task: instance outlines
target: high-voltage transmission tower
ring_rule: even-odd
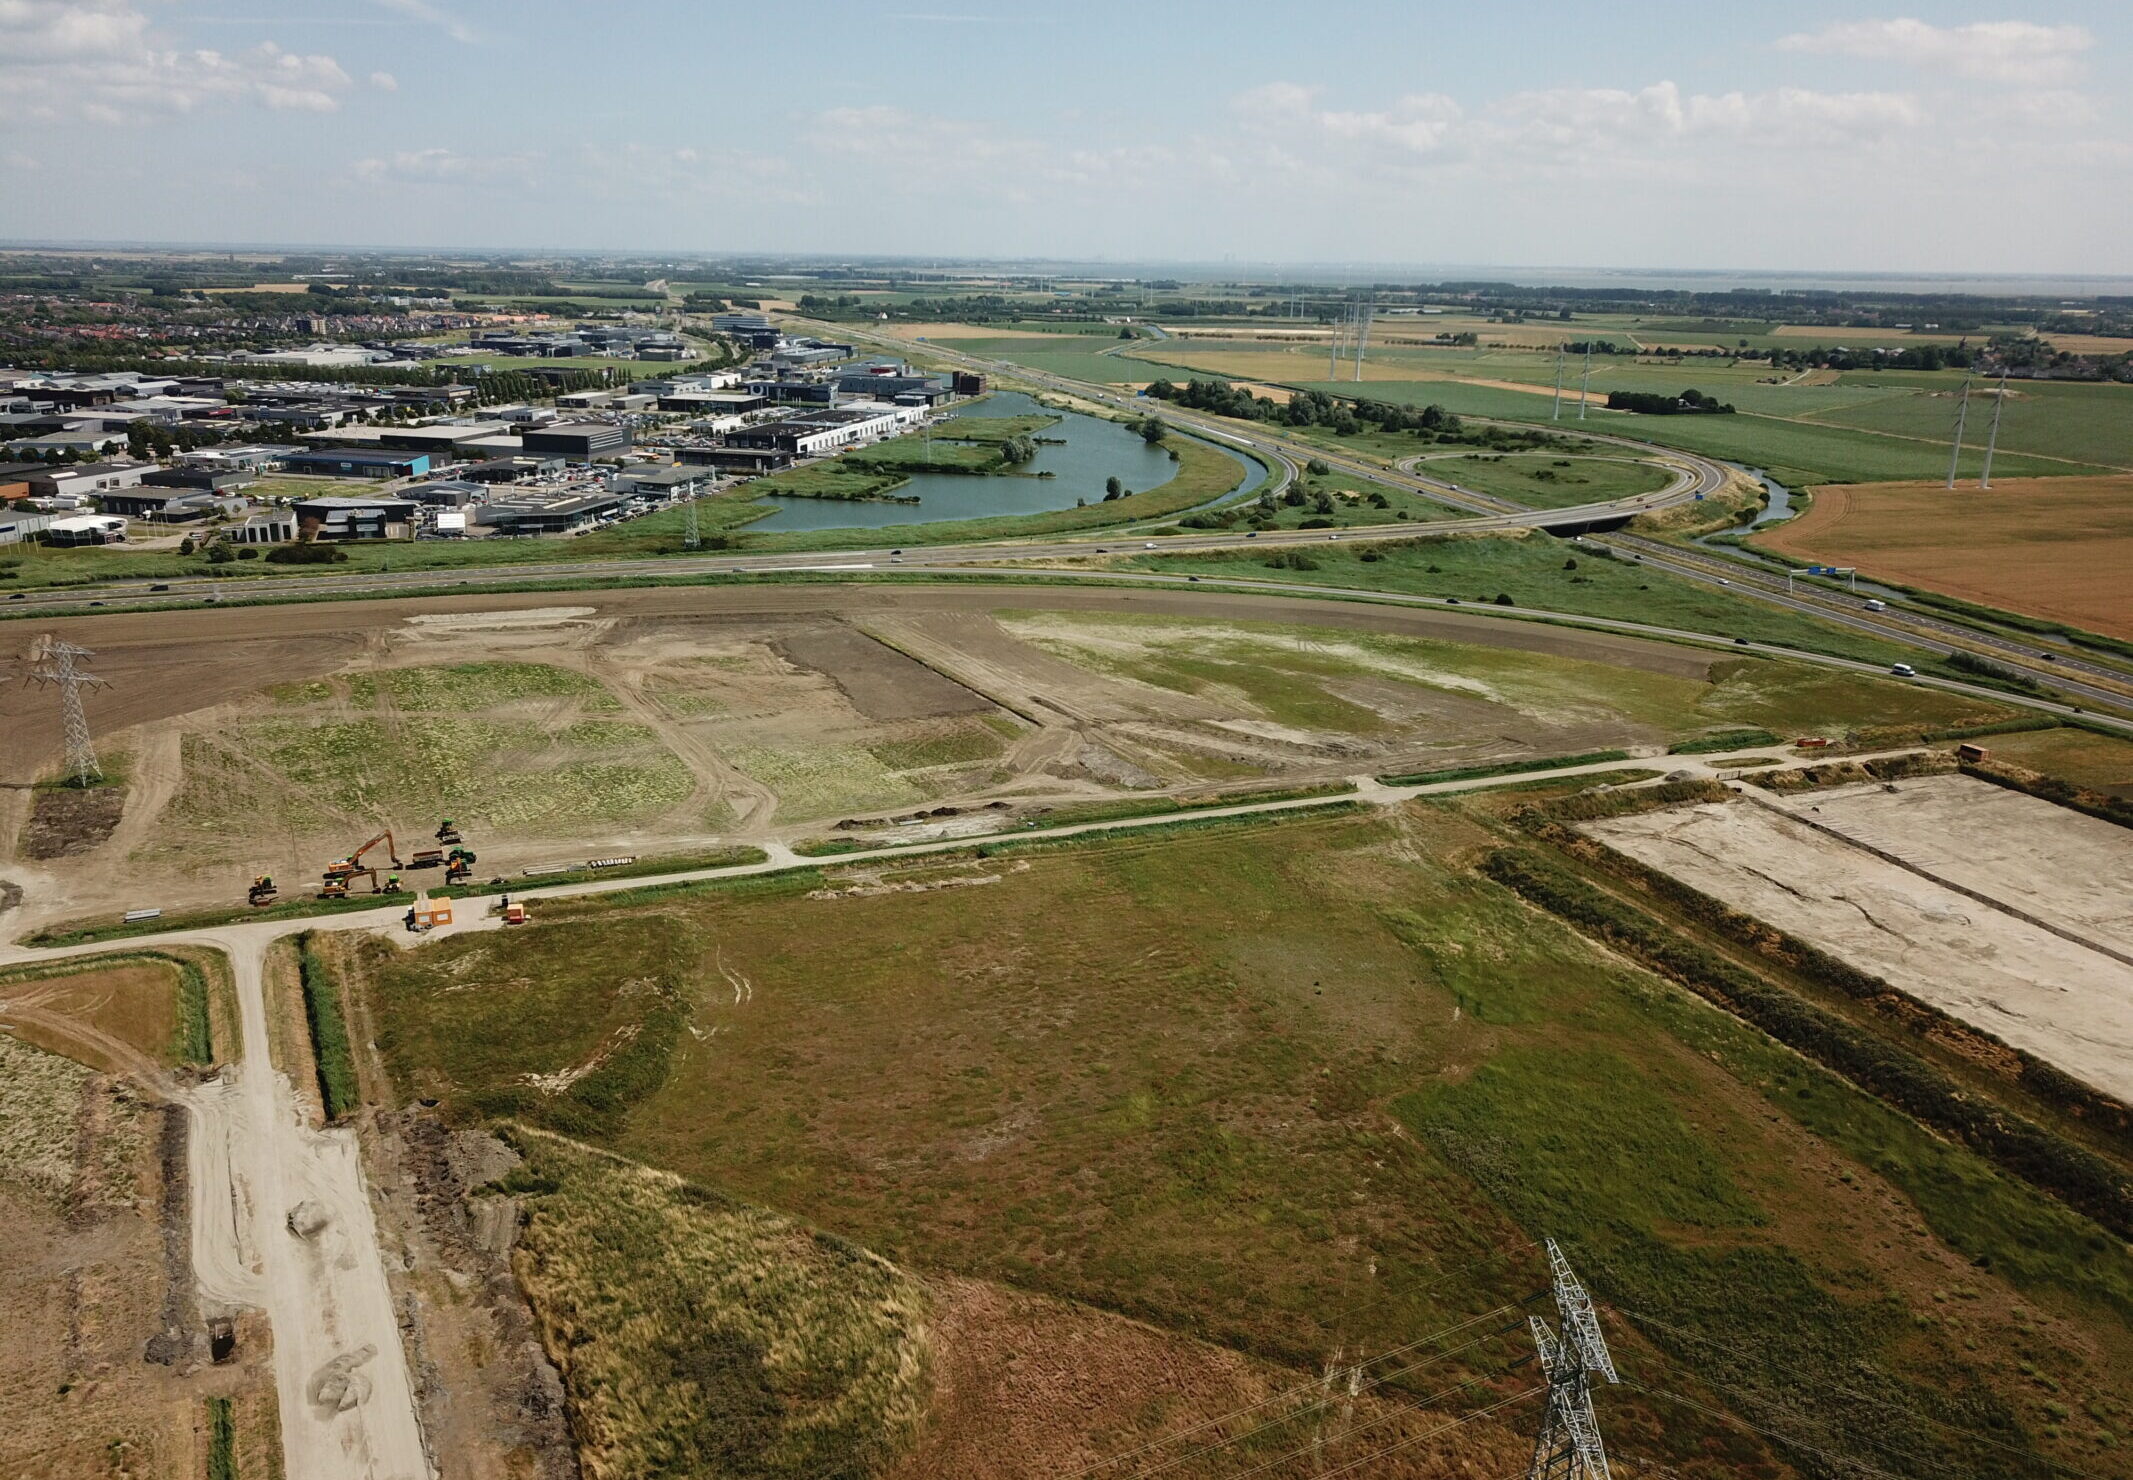
[[[2007,395],[2007,375],[2003,371],[1996,394],[1989,435],[1978,487],[1983,491],[1990,488],[1991,467],[1997,444],[2001,418]]]
[[[1619,1381],[1593,1303],[1553,1239],[1547,1240],[1557,1321],[1553,1328],[1538,1315],[1528,1317],[1547,1385],[1547,1402],[1526,1480],[1611,1480],[1611,1474],[1592,1405],[1590,1380],[1595,1373],[1611,1384]]]
[[[102,774],[95,754],[81,696],[83,686],[101,686],[106,681],[84,671],[77,663],[93,656],[92,651],[46,634],[35,639],[29,652],[26,681],[59,688],[69,778],[80,787],[101,779]]]
[[[701,544],[698,509],[696,499],[692,496],[686,501],[683,543],[685,549],[696,550]]]
[[[1355,348],[1355,367],[1354,380],[1359,384],[1363,378],[1363,366],[1369,331],[1375,306],[1366,302],[1357,309],[1357,328]]]
[[[1960,457],[1967,420],[1967,412],[1972,380],[1967,376],[1962,388],[1954,434],[1951,446],[1951,458],[1945,487],[1952,491],[1956,485]]]

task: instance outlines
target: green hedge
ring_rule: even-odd
[[[1483,860],[1482,872],[1534,903],[1702,996],[1929,1126],[1962,1141],[1999,1167],[2052,1195],[2122,1238],[2133,1236],[2133,1190],[2120,1170],[2105,1159],[2003,1108],[1979,1101],[1937,1068],[1719,956],[1530,850],[1506,848]]]
[[[180,979],[177,994],[177,1022],[176,1037],[177,1057],[183,1062],[203,1067],[213,1064],[214,1058],[211,1024],[209,986],[203,970],[192,961],[175,957],[160,957],[174,963],[179,971]]]
[[[237,1480],[238,1474],[235,1456],[235,1432],[233,1402],[229,1397],[216,1396],[206,1399],[208,1426],[207,1480]]]
[[[299,936],[299,965],[304,1003],[325,1113],[330,1120],[339,1120],[353,1111],[359,1103],[358,1081],[338,986],[329,967],[313,948],[314,938],[310,931]]]

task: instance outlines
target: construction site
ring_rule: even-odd
[[[1996,752],[2115,773],[2131,744],[2088,730],[2054,749],[2017,704],[1702,645],[1294,596],[1009,586],[762,586],[440,598],[73,619],[29,639],[0,711],[12,734],[0,982],[0,1174],[28,1212],[9,1233],[0,1387],[14,1395],[0,1466],[54,1474],[970,1476],[1939,1476],[1972,1472],[1984,1445],[2006,1475],[2125,1474],[2132,1161],[2133,933],[2117,881],[2133,863],[2115,800]]]

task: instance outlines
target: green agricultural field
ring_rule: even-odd
[[[1773,469],[1796,470],[1806,481],[1857,482],[1916,480],[1946,474],[1946,446],[1833,426],[1742,412],[1732,416],[1643,416],[1596,410],[1580,425],[1565,417],[1563,429],[1598,431]],[[1371,398],[1417,405],[1435,403],[1457,413],[1533,422],[1549,420],[1549,400],[1524,393],[1447,381],[1366,383]],[[2103,469],[2018,455],[2003,455],[1994,465],[2007,476],[2045,476]],[[1354,383],[1314,382],[1305,387],[1339,395],[1355,395]]]
[[[1995,471],[2015,472],[2007,453],[2023,453],[2121,469],[2133,468],[2133,386],[2038,381],[2009,383],[2009,399],[2001,417]],[[1962,377],[1951,374],[1929,378],[1935,384],[1857,404],[1811,413],[1816,422],[1928,439],[1939,444],[1940,470],[1945,471],[1948,444],[1957,416]],[[1991,429],[1994,397],[1973,392],[1965,428],[1965,443],[1981,457]],[[1864,377],[1857,390],[1885,377]]]
[[[1407,1373],[1388,1363],[1388,1395],[1407,1401],[1472,1378],[1531,1386],[1520,1302],[1543,1282],[1537,1239],[1560,1236],[1594,1291],[1628,1383],[1599,1394],[1618,1465],[1702,1480],[1753,1474],[1874,1472],[1915,1461],[1921,1474],[1967,1474],[1986,1443],[1999,1473],[2043,1480],[2049,1462],[2101,1474],[2115,1463],[2098,1432],[2124,1420],[2117,1373],[2132,1356],[2133,1260],[2092,1226],[1678,990],[1601,952],[1468,868],[1502,834],[1457,807],[1411,806],[1396,812],[1191,831],[914,867],[902,891],[822,894],[834,864],[784,880],[550,906],[531,930],[368,953],[360,985],[397,1093],[435,1095],[448,1115],[546,1122],[706,1188],[691,1219],[781,1214],[879,1253],[913,1274],[974,1277],[1085,1303],[1253,1354],[1314,1382],[1335,1353],[1382,1352],[1479,1317],[1472,1342]],[[739,1306],[698,1323],[655,1317],[664,1362],[700,1371],[727,1348],[708,1334],[812,1284],[808,1256],[708,1237],[618,1187],[614,1237],[638,1240],[640,1262],[677,1259],[671,1284],[624,1282],[611,1298],[650,1311],[673,1306],[665,1290],[726,1289]],[[538,1157],[526,1180],[536,1241],[546,1199],[573,1192]],[[627,1443],[667,1411],[612,1409]],[[2069,1396],[2102,1402],[2097,1419],[2067,1423]],[[1748,1421],[1747,1429],[1666,1396],[1675,1392]],[[614,1260],[587,1253],[575,1289]]]
[[[1065,347],[1059,335],[1039,337],[947,338],[927,342],[939,344],[942,348],[984,358],[1003,360],[1035,370],[1102,384],[1127,384],[1155,378],[1141,363],[1125,355],[1106,355],[1095,348]]]

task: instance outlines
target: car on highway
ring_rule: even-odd
[[[1157,548],[1156,542],[1150,541],[1144,543],[1144,549],[1148,549],[1152,550]]]
[[[1898,662],[1892,664],[1889,671],[1894,676],[1910,678],[1916,676],[1916,671],[1912,664]]]
[[[148,588],[149,592],[154,593],[168,592],[170,588],[168,584],[161,583],[151,584]]]
[[[1886,611],[1886,601],[1876,598],[1870,598],[1864,604],[1866,610],[1873,612]]]

